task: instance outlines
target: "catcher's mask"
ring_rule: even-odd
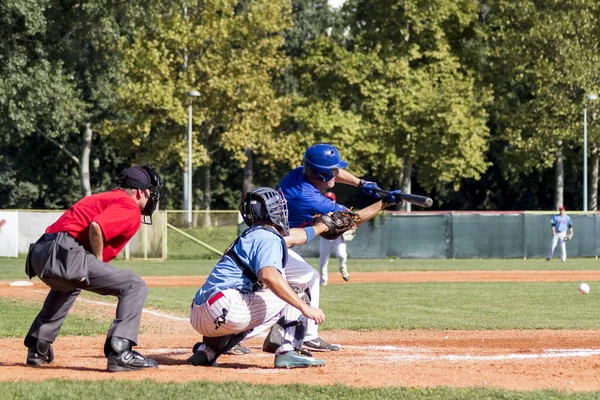
[[[337,169],[347,168],[348,164],[347,162],[342,160],[339,152],[337,148],[330,144],[316,144],[306,149],[303,158],[303,172],[305,176],[324,182],[330,182],[335,176],[334,171]]]
[[[150,196],[144,208],[141,212],[143,216],[142,223],[152,225],[152,214],[156,209],[161,196],[163,185],[162,179],[160,177],[156,172],[153,166],[149,165],[145,165],[141,166],[135,166],[123,170],[118,180],[118,186],[124,188],[129,188],[145,190],[150,189]]]
[[[281,228],[283,232],[283,236],[287,236],[289,233],[288,214],[287,203],[281,191],[277,191],[267,187],[259,187],[252,190],[245,195],[241,201],[239,209],[245,223],[249,226],[258,223],[264,222],[271,223]]]

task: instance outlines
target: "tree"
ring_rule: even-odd
[[[306,54],[297,64],[296,75],[300,77],[301,94],[296,97],[294,115],[295,137],[304,142],[329,141],[338,145],[352,162],[353,171],[374,176],[384,185],[407,184],[412,176],[412,167],[416,166],[418,183],[428,190],[445,188],[449,184],[457,187],[464,177],[479,177],[488,167],[483,155],[487,146],[486,105],[489,97],[488,92],[477,85],[473,72],[464,67],[450,45],[449,31],[453,33],[452,40],[477,21],[476,9],[469,1],[455,2],[441,0],[432,2],[372,1],[350,1],[342,10],[343,19],[330,38],[323,36],[313,42]]]
[[[494,85],[495,99],[491,110],[498,138],[506,142],[507,167],[504,172],[507,177],[516,177],[555,166],[554,208],[565,203],[563,183],[573,180],[565,179],[563,164],[565,155],[576,155],[569,151],[573,144],[582,142],[582,113],[585,94],[597,91],[600,69],[597,37],[600,32],[597,23],[600,13],[600,7],[597,2],[585,0],[567,2],[530,0],[518,2],[502,1],[493,1],[484,24],[489,44],[489,72],[485,79]],[[599,139],[597,131],[591,130],[590,141],[595,147]],[[597,178],[591,186],[597,188]]]
[[[201,91],[201,97],[194,107],[195,130],[193,164],[204,171],[202,194],[204,198],[202,208],[209,211],[212,201],[210,168],[213,154],[222,149],[228,152],[233,162],[229,168],[242,169],[250,156],[257,157],[263,155],[261,163],[273,163],[271,156],[285,150],[286,144],[278,141],[272,134],[287,106],[287,100],[278,94],[273,85],[273,77],[281,74],[287,62],[281,49],[284,39],[280,32],[290,24],[288,1],[253,1],[243,2],[210,0],[197,6],[182,8],[173,6],[166,11],[156,25],[137,31],[132,41],[122,40],[121,48],[125,55],[124,73],[126,81],[119,90],[115,107],[118,118],[105,121],[102,133],[119,141],[127,152],[141,148],[144,154],[151,154],[160,160],[175,159],[183,166],[185,155],[184,147],[186,92],[192,89]]]

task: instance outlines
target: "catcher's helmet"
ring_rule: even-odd
[[[162,179],[151,165],[144,165],[127,168],[121,172],[118,181],[118,186],[124,188],[142,189],[140,190],[150,189],[150,197],[147,202],[145,207],[142,211],[143,218],[142,222],[146,224],[152,224],[152,214],[156,209],[161,196],[163,185]]]
[[[328,198],[334,202],[336,202],[336,197],[335,193],[331,192],[326,192],[325,191],[324,196]]]
[[[271,223],[281,228],[283,232],[283,236],[287,236],[289,233],[288,214],[287,203],[282,193],[273,189],[266,187],[258,187],[247,193],[243,198],[240,204],[239,210],[246,224],[250,226],[256,223],[264,222]]]
[[[316,179],[323,182],[327,182],[333,179],[335,176],[331,169],[347,168],[348,164],[347,162],[342,160],[338,150],[336,147],[330,144],[318,144],[311,146],[305,151],[303,159],[303,172],[305,176]]]

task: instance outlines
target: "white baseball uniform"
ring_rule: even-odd
[[[327,284],[328,278],[328,265],[331,252],[334,251],[336,256],[339,260],[339,271],[344,276],[348,276],[347,267],[347,246],[342,237],[332,240],[328,240],[321,237],[320,240],[319,268],[320,274],[320,282],[323,286]]]

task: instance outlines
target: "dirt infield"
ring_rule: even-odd
[[[101,352],[104,337],[60,337],[55,344],[56,359],[53,365],[35,368],[24,366],[26,352],[21,339],[2,339],[0,356],[1,380],[41,380],[57,378],[96,380],[123,379],[185,382],[198,379],[216,381],[237,381],[268,384],[299,383],[315,385],[340,384],[359,387],[405,386],[418,387],[450,386],[455,387],[487,387],[524,390],[553,389],[576,391],[600,390],[600,331],[579,331],[530,330],[526,331],[386,331],[370,332],[330,331],[322,333],[325,340],[342,345],[341,351],[314,354],[326,361],[326,367],[297,370],[279,370],[273,368],[273,355],[260,351],[261,337],[248,342],[253,354],[242,356],[222,356],[219,368],[188,366],[185,361],[191,352],[190,347],[200,339],[183,317],[149,312],[143,314],[139,351],[156,359],[160,365],[158,370],[112,374],[105,371],[106,361]],[[453,272],[352,273],[352,282],[372,282],[393,281],[397,282],[550,281],[600,280],[600,271],[459,271]],[[42,301],[48,288],[39,283],[31,287],[19,288],[8,287],[6,282],[0,282],[0,296]],[[199,277],[164,278],[144,277],[150,286],[199,286],[203,280]],[[100,308],[109,317],[113,312],[110,304],[80,301],[74,306],[73,313],[98,315]],[[329,282],[335,285],[337,277],[332,277]]]

